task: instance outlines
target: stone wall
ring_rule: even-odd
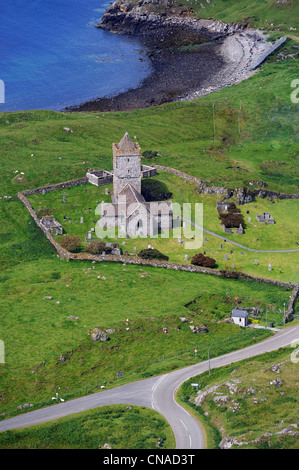
[[[25,196],[41,193],[44,191],[47,192],[69,188],[80,185],[86,184],[89,182],[87,177],[84,177],[73,180],[70,180],[65,182],[54,184],[27,190],[22,191],[22,194]]]
[[[293,317],[295,309],[295,305],[299,292],[299,285],[296,285],[294,289],[289,301],[287,309],[286,317],[287,321],[289,321],[293,319]]]
[[[243,204],[252,201],[256,197],[264,198],[293,199],[299,199],[299,194],[286,194],[268,190],[262,189],[258,189],[250,190],[247,188],[238,188],[230,189],[223,187],[207,186],[203,181],[196,177],[187,174],[178,170],[172,168],[159,165],[152,165],[158,170],[166,171],[176,175],[188,181],[194,182],[199,188],[199,193],[210,194],[219,194],[223,195],[223,199],[228,199],[234,196],[238,199],[238,204]]]
[[[236,271],[227,271],[208,268],[197,266],[190,264],[183,264],[166,261],[152,260],[147,260],[139,258],[137,254],[132,256],[118,255],[95,255],[87,253],[72,253],[62,248],[49,231],[44,228],[26,196],[40,192],[45,188],[37,188],[37,190],[29,190],[18,193],[18,198],[25,206],[33,218],[37,225],[43,232],[55,249],[60,257],[69,260],[77,260],[103,262],[113,262],[126,264],[130,264],[183,271],[212,275],[232,279],[245,279],[277,285],[282,287],[293,288],[294,290],[288,305],[287,320],[291,320],[294,310],[294,306],[299,290],[299,286],[293,284],[252,276]],[[54,186],[58,189],[65,187],[71,187],[65,185],[73,182],[68,182],[50,186],[49,190],[53,190]],[[77,182],[80,180],[73,180]]]

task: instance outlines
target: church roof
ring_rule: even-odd
[[[128,184],[119,192],[118,197],[125,196],[127,205],[128,204],[132,204],[137,202],[140,203],[146,202],[143,196],[138,192],[129,184]]]
[[[128,133],[129,132],[126,132],[121,140],[118,144],[113,144],[120,153],[128,154],[133,153],[139,153],[140,149],[139,145],[137,142],[133,142],[130,137]]]

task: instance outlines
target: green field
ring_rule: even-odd
[[[174,448],[174,438],[171,428],[159,414],[147,408],[119,405],[121,406],[105,406],[89,412],[84,412],[65,418],[41,425],[37,425],[23,430],[9,431],[0,434],[0,449],[156,449],[158,440],[162,440],[158,448]]]
[[[289,301],[290,289],[256,282],[231,280],[199,274],[110,263],[70,262],[59,259],[55,251],[16,195],[20,191],[84,176],[89,168],[112,170],[112,142],[118,142],[126,131],[137,139],[143,150],[157,150],[160,156],[144,161],[172,167],[198,177],[210,185],[231,188],[248,186],[251,181],[261,181],[267,189],[292,194],[298,193],[299,170],[298,163],[298,105],[291,101],[291,81],[298,78],[297,60],[290,58],[279,62],[274,54],[254,76],[244,82],[189,103],[175,103],[147,109],[118,113],[58,113],[42,110],[0,114],[1,159],[0,189],[0,337],[5,343],[5,364],[0,370],[0,390],[1,418],[9,417],[21,412],[16,408],[25,403],[33,404],[33,409],[50,404],[53,394],[59,392],[66,400],[98,391],[101,386],[112,387],[149,376],[156,375],[206,359],[209,350],[212,357],[252,344],[270,335],[266,330],[242,329],[230,324],[217,322],[228,317],[238,297],[242,306],[256,306],[262,310],[259,320],[264,325],[266,309],[270,320],[281,328],[283,304]],[[257,211],[268,210],[277,219],[275,226],[247,226],[244,236],[231,238],[256,249],[296,249],[298,240],[298,200],[270,201],[259,199],[241,208],[243,212],[249,210],[253,221]],[[254,265],[255,254],[234,247],[227,261],[246,273],[298,283],[298,255],[290,254],[280,255],[258,254],[258,266]],[[161,172],[157,175],[178,201],[204,203],[204,227],[222,235],[215,207],[216,197],[197,194],[193,185]],[[89,185],[86,193],[79,187],[67,192],[67,205],[61,203],[62,193],[47,193],[42,204],[52,205],[58,218],[63,217],[66,208],[75,220],[89,205],[94,211],[95,201],[103,199],[103,189]],[[184,262],[184,249],[174,240],[158,240],[150,242],[176,262]],[[208,255],[214,254],[220,269],[225,268],[224,250],[220,250],[218,239],[209,235],[205,247]],[[90,334],[94,327],[116,329],[107,343],[93,343]],[[206,324],[209,333],[196,335],[179,319],[188,315],[195,324]],[[75,223],[65,227],[66,232],[75,229],[82,236],[91,228],[87,213],[83,212],[85,222],[82,226]],[[296,51],[296,42],[290,40],[281,48],[287,53]],[[127,249],[144,247],[145,241],[128,240]],[[266,271],[269,261],[274,266],[273,272]],[[117,379],[118,370],[123,370],[123,379]],[[74,133],[67,133],[63,127],[73,128]],[[215,106],[215,134],[213,118],[213,102]],[[32,199],[34,206],[40,202],[37,197]],[[196,358],[193,353],[195,345],[199,352]],[[38,434],[32,438],[38,447]],[[194,306],[185,306],[196,299]],[[66,361],[58,360],[61,354]]]
[[[247,23],[254,28],[266,29],[268,31],[278,31],[291,34],[298,35],[299,27],[298,16],[299,18],[299,7],[297,2],[292,0],[281,1],[271,0],[214,0],[198,2],[197,0],[188,0],[188,7],[193,8],[200,18],[212,18],[223,21],[228,23],[233,22]],[[187,5],[179,0],[175,0],[178,5]]]
[[[207,433],[208,448],[217,448],[224,437],[234,439],[232,448],[251,449],[297,449],[299,440],[297,428],[298,424],[298,364],[291,360],[292,349],[285,348],[278,351],[262,355],[250,360],[243,361],[205,373],[193,378],[184,384],[179,394],[180,398],[185,405],[192,403],[192,411],[203,423]],[[214,386],[219,386],[214,391],[210,391],[200,404],[195,405],[196,392],[190,383],[200,383],[200,392],[209,391]],[[225,397],[222,404],[216,398],[220,396]]]

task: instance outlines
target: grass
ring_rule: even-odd
[[[242,0],[237,2],[233,0],[212,0],[208,2],[199,2],[196,0],[189,0],[188,7],[194,9],[200,18],[211,18],[229,23],[232,22],[249,23],[251,27],[294,34],[298,34],[299,26],[298,20],[299,12],[298,4],[294,1],[278,2],[274,0],[252,0],[248,1]],[[178,5],[185,4],[177,0]]]
[[[270,305],[282,306],[283,301],[288,301],[289,289],[247,281],[228,280],[212,276],[151,268],[143,269],[137,266],[69,262],[56,258],[23,263],[21,271],[18,266],[6,272],[6,277],[0,284],[1,338],[5,344],[5,367],[1,369],[1,411],[13,415],[20,404],[31,403],[37,408],[51,403],[51,397],[59,390],[63,399],[70,399],[96,391],[103,385],[109,388],[131,381],[156,375],[206,359],[209,351],[212,357],[252,344],[268,336],[270,332],[263,330],[243,330],[234,325],[216,322],[227,317],[238,296],[243,306],[258,306],[263,309]],[[103,329],[115,329],[108,342],[91,342],[90,332],[96,327]],[[208,333],[197,335],[191,332],[188,323],[182,325],[180,317],[187,317],[196,325],[204,323],[208,328]],[[201,296],[204,312],[189,310],[184,305]],[[116,373],[121,370],[124,376],[119,380]],[[198,348],[198,356],[194,357],[194,347]],[[62,362],[58,359],[61,354],[67,359]],[[46,296],[52,296],[54,300],[45,300]],[[163,333],[163,327],[168,327],[168,333]],[[269,306],[269,322],[272,311]],[[68,319],[71,315],[79,318]],[[99,278],[104,275],[105,280]]]
[[[104,384],[109,387],[151,375],[156,375],[206,359],[209,350],[212,357],[257,342],[271,333],[261,330],[244,330],[229,324],[217,323],[218,319],[227,317],[236,296],[245,305],[259,305],[264,310],[268,307],[275,321],[278,309],[288,302],[290,292],[285,288],[253,282],[230,280],[188,273],[132,266],[67,262],[58,258],[54,249],[34,223],[23,204],[16,197],[18,191],[84,176],[88,168],[112,168],[111,142],[119,141],[126,131],[137,138],[143,150],[157,151],[161,156],[147,161],[175,168],[198,177],[211,185],[233,188],[247,186],[250,181],[262,181],[268,189],[286,193],[298,193],[299,168],[298,163],[297,105],[291,102],[291,81],[297,78],[297,61],[290,58],[279,62],[275,53],[255,75],[245,82],[189,103],[175,103],[147,109],[118,113],[59,113],[43,111],[0,113],[1,152],[0,237],[0,337],[5,343],[5,367],[1,367],[1,411],[8,417],[18,413],[17,406],[31,402],[34,409],[49,404],[53,394],[59,390],[66,400],[96,391]],[[298,210],[296,201],[279,201],[269,207],[279,225],[281,237],[274,233],[272,227],[257,226],[257,232],[248,229],[243,239],[252,246],[266,246],[268,237],[272,244],[287,246],[296,240],[296,220],[288,217]],[[241,250],[234,248],[230,260],[250,273],[266,274],[273,279],[279,277],[278,266],[283,265],[282,279],[288,282],[298,280],[296,269],[297,257],[285,255],[284,260],[260,254],[258,267],[254,267],[252,255],[241,255]],[[199,199],[205,203],[209,216],[205,223],[218,231],[213,197],[198,196],[190,186],[179,183],[174,187],[172,176],[164,175],[163,181],[181,201],[188,195],[192,201]],[[95,327],[116,329],[108,343],[92,343],[89,332]],[[179,317],[189,315],[195,323],[206,323],[209,333],[194,336],[187,324],[181,324]],[[219,240],[207,238],[207,253],[214,251],[219,267],[224,267],[224,252],[219,250]],[[182,253],[173,245],[166,246],[162,243],[156,247],[162,252],[168,250],[173,260],[182,262]],[[86,208],[94,198],[98,189],[91,187],[81,199]],[[75,219],[79,193],[74,190],[74,200],[69,202]],[[281,49],[287,53],[294,50],[296,42],[289,40]],[[90,223],[84,212],[84,224],[76,227],[84,234]],[[59,217],[64,215],[60,197],[54,204]],[[198,311],[188,309],[184,306],[195,299]],[[268,206],[269,202],[258,200],[256,211]],[[271,258],[275,270],[268,274],[266,266]],[[117,380],[116,373],[123,370],[123,378]],[[73,128],[74,132],[67,134],[63,127]],[[213,102],[215,106],[215,134],[213,118]],[[195,359],[193,351],[196,345],[199,352]],[[49,295],[54,297],[50,302],[43,298]],[[254,239],[257,235],[261,241],[256,245]],[[250,212],[255,213],[254,205],[250,205]],[[105,275],[106,280],[98,279],[98,275]],[[80,319],[68,319],[72,314]],[[58,361],[61,354],[66,360]],[[162,332],[165,325],[169,333]],[[270,306],[277,305],[276,312]]]
[[[289,347],[274,352],[265,354],[249,360],[239,362],[226,367],[219,368],[192,378],[182,386],[179,395],[182,402],[192,402],[192,411],[204,424],[208,434],[208,448],[217,448],[224,437],[231,437],[242,443],[242,449],[294,449],[298,447],[298,432],[293,435],[281,433],[286,428],[295,431],[297,430],[290,425],[298,423],[298,414],[296,406],[298,399],[298,383],[297,364],[291,361],[291,351]],[[199,406],[195,404],[196,394],[190,383],[200,383],[200,388],[203,393],[212,386],[219,385],[216,394],[209,393]],[[229,395],[230,399],[220,407],[215,403],[214,398],[221,395]],[[237,385],[237,391],[230,393],[227,383]],[[275,372],[271,369],[274,364],[279,366],[280,372]],[[281,386],[274,383],[276,379],[282,380]],[[232,448],[240,448],[235,443]]]
[[[0,434],[0,449],[106,449],[156,449],[158,439],[163,439],[161,448],[171,449],[175,447],[174,438],[171,428],[162,417],[152,410],[140,407],[120,405],[118,406],[105,406],[89,412],[83,412],[45,424],[33,426],[29,428],[12,431],[7,431]]]
[[[298,193],[298,140],[296,131],[298,124],[297,105],[291,101],[291,81],[297,78],[297,60],[291,58],[278,62],[274,54],[255,76],[237,85],[188,103],[175,103],[147,109],[118,113],[74,113],[68,114],[40,111],[2,113],[0,117],[1,148],[3,161],[1,180],[2,195],[13,195],[19,190],[83,176],[89,167],[112,169],[112,142],[120,140],[126,130],[137,138],[143,151],[148,150],[157,151],[162,156],[149,160],[159,164],[176,168],[198,177],[212,185],[229,187],[246,186],[251,181],[262,181],[268,189],[288,193]],[[281,49],[287,53],[294,47],[295,42],[290,40]],[[66,134],[64,126],[74,129],[73,134]],[[215,106],[215,136],[213,121],[213,102]]]
[[[179,205],[191,203],[191,220],[195,220],[194,211],[195,203],[203,203],[203,225],[205,229],[252,249],[261,250],[284,250],[299,249],[298,200],[276,200],[275,204],[266,199],[257,198],[254,202],[239,206],[246,222],[246,229],[244,235],[229,234],[225,235],[222,229],[216,208],[216,202],[221,200],[220,195],[206,195],[198,194],[198,188],[194,183],[186,182],[180,178],[170,173],[159,171],[155,177],[143,180],[143,184],[156,188],[163,188],[164,192],[173,192],[172,200]],[[134,253],[146,248],[149,244],[168,256],[170,261],[189,264],[192,256],[199,251],[205,251],[210,256],[216,259],[218,269],[231,269],[234,264],[235,269],[255,276],[268,278],[286,282],[299,282],[299,276],[297,268],[299,253],[254,253],[235,246],[216,237],[204,233],[202,240],[204,244],[203,248],[186,249],[185,243],[179,244],[174,231],[170,231],[168,238],[166,232],[155,238],[136,238],[116,240],[108,236],[107,241],[118,241],[123,252]],[[95,214],[97,205],[102,201],[111,202],[112,185],[98,187],[89,184],[62,191],[55,191],[44,194],[31,195],[29,199],[36,212],[40,208],[50,208],[56,218],[62,225],[66,235],[80,235],[83,246],[87,246],[86,239],[87,233],[91,228],[95,228],[99,216]],[[277,222],[273,225],[260,224],[255,216],[269,211]],[[187,223],[186,230],[182,228],[182,240],[190,240],[187,229],[192,229],[191,236],[195,230]],[[105,188],[109,189],[109,195],[105,194]],[[67,202],[61,202],[64,194]],[[267,270],[270,263],[272,267],[272,271]],[[252,222],[247,222],[250,215]],[[83,215],[83,223],[79,222]],[[71,225],[67,219],[71,217]],[[97,235],[93,235],[93,239],[97,239]],[[229,258],[225,261],[225,253]],[[258,266],[254,263],[258,258]],[[189,256],[185,261],[185,254]],[[219,248],[222,242],[223,248]]]

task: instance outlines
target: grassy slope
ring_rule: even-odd
[[[291,0],[284,1],[270,0],[210,0],[209,2],[196,0],[188,0],[188,6],[194,9],[200,18],[211,18],[227,22],[249,22],[251,27],[262,28],[269,30],[277,30],[298,35],[299,27],[299,7],[298,2]],[[186,5],[186,3],[176,0],[177,5]],[[295,32],[293,28],[297,28]]]
[[[249,274],[289,282],[299,282],[298,264],[299,253],[279,253],[271,254],[250,252],[220,240],[216,237],[204,234],[202,241],[205,245],[201,248],[186,249],[185,243],[179,244],[172,230],[168,237],[163,238],[167,233],[159,235],[157,239],[132,238],[128,240],[118,239],[119,243],[124,252],[134,253],[134,247],[138,252],[149,244],[168,256],[170,261],[189,264],[192,256],[200,250],[216,259],[218,269],[230,268],[234,264],[235,268]],[[241,236],[234,233],[227,235],[228,239],[257,250],[294,249],[299,249],[299,236],[298,213],[299,205],[297,200],[288,200],[278,201],[274,204],[267,199],[258,199],[254,204],[250,203],[240,207],[246,222],[246,232]],[[86,234],[95,224],[99,217],[94,213],[98,202],[103,201],[111,202],[111,196],[104,193],[107,186],[112,192],[112,185],[105,186],[98,188],[89,184],[73,188],[66,191],[56,191],[30,196],[29,200],[35,209],[48,207],[62,225],[66,235],[79,235],[84,246]],[[173,201],[180,205],[191,202],[193,211],[196,203],[201,202],[203,206],[203,227],[221,236],[225,235],[221,227],[216,208],[216,202],[222,198],[216,195],[199,195],[195,184],[188,182],[170,173],[159,171],[156,176],[147,180],[143,180],[143,184],[157,183],[167,192],[173,192]],[[256,215],[268,211],[276,219],[276,225],[267,225],[257,223]],[[182,241],[195,233],[193,228],[190,236],[182,228]],[[71,218],[72,222],[64,221],[64,215]],[[272,272],[267,271],[269,262],[272,266]],[[84,223],[78,223],[82,214]],[[65,192],[66,202],[61,201]],[[254,259],[258,259],[259,264],[255,265]],[[185,254],[189,256],[185,262]],[[225,254],[229,255],[225,262]],[[220,249],[220,243],[225,246]],[[252,221],[248,222],[249,215]]]
[[[120,139],[127,129],[132,137],[136,136],[143,150],[158,150],[162,156],[156,159],[156,163],[177,168],[214,184],[232,187],[246,185],[252,180],[260,180],[268,184],[268,188],[284,192],[298,192],[298,166],[297,162],[298,140],[296,133],[298,126],[297,104],[291,103],[291,81],[297,78],[297,62],[294,58],[279,62],[273,57],[255,76],[237,86],[231,87],[189,103],[175,103],[153,108],[120,113],[82,114],[62,114],[49,112],[3,113],[0,117],[2,164],[1,185],[3,194],[15,194],[21,187],[31,187],[83,175],[89,166],[112,169],[111,143]],[[25,173],[21,185],[14,170]],[[63,129],[66,125],[75,131],[67,135]],[[213,121],[213,101],[215,105],[215,139]],[[290,42],[283,48],[286,52],[294,43]]]
[[[278,63],[273,58],[259,73],[246,82],[192,103],[176,103],[146,110],[108,114],[64,114],[38,111],[0,114],[1,149],[1,269],[1,318],[0,337],[5,341],[7,366],[1,371],[1,409],[12,412],[19,404],[32,401],[35,405],[46,404],[59,385],[69,398],[97,388],[105,380],[112,386],[117,384],[114,371],[124,369],[124,381],[131,380],[133,371],[136,378],[165,371],[193,362],[192,351],[196,341],[202,343],[202,358],[206,358],[207,346],[212,343],[215,355],[226,350],[222,339],[233,331],[226,324],[218,328],[210,322],[210,333],[194,338],[188,328],[176,330],[179,315],[185,315],[184,304],[203,293],[208,296],[218,290],[221,298],[216,305],[225,313],[228,282],[216,278],[198,277],[183,273],[148,270],[150,275],[140,279],[138,267],[128,267],[129,277],[121,288],[124,273],[122,266],[97,267],[94,274],[108,270],[107,284],[101,284],[96,275],[85,273],[91,265],[73,264],[58,260],[52,248],[35,226],[23,205],[15,197],[17,191],[84,175],[88,167],[112,168],[111,143],[120,139],[125,131],[137,136],[143,150],[158,150],[161,154],[156,163],[175,167],[218,185],[241,186],[253,179],[262,179],[270,188],[284,192],[298,192],[296,117],[297,106],[290,101],[290,82],[297,77],[295,61],[291,59]],[[279,303],[288,298],[288,293],[276,288],[232,282],[229,286],[229,296],[243,296],[245,302]],[[116,333],[108,344],[91,344],[86,330],[95,326],[119,328],[127,315],[136,327],[127,336],[124,331]],[[216,139],[213,135],[212,102],[216,103]],[[163,335],[160,330],[165,324],[171,327],[171,335]],[[62,363],[58,362],[59,354],[68,354],[70,359]],[[54,301],[45,305],[44,296],[53,293]],[[77,323],[66,318],[73,313],[81,318]],[[238,348],[244,341],[239,328],[237,334]],[[138,345],[146,345],[144,357],[140,357]],[[64,126],[74,128],[74,134],[65,134]],[[52,272],[59,272],[62,277],[57,280],[52,277]],[[246,331],[246,343],[255,339]],[[230,169],[237,166],[244,167],[248,172]],[[3,199],[4,194],[12,196],[14,200]],[[17,171],[24,173],[19,181]],[[122,294],[115,297],[116,288]],[[184,292],[178,300],[177,292]]]
[[[175,446],[172,430],[162,417],[152,410],[146,408],[121,405],[119,406],[105,406],[89,412],[84,412],[48,423],[14,431],[8,431],[0,434],[0,449],[100,449],[104,449],[106,443],[113,449],[156,449],[158,439],[164,439],[161,448],[174,448]]]
[[[241,448],[274,448],[294,449],[298,448],[298,433],[293,435],[275,434],[294,424],[298,424],[298,383],[297,364],[291,361],[291,350],[286,348],[275,352],[266,354],[253,359],[239,362],[229,366],[213,370],[210,375],[206,373],[193,378],[184,384],[179,395],[181,400],[189,402],[189,397],[195,397],[194,387],[192,390],[191,383],[201,383],[201,391],[206,391],[210,386],[221,385],[217,390],[217,395],[230,395],[230,400],[226,405],[219,407],[213,401],[214,396],[211,392],[199,407],[193,407],[192,412],[203,421],[208,432],[208,448],[218,447],[221,439],[225,437],[232,437],[244,443]],[[235,393],[231,394],[225,383],[235,383],[238,389]],[[280,372],[276,373],[271,370],[272,365],[280,365]],[[276,387],[272,382],[277,379],[282,380],[282,385]],[[232,411],[233,400],[238,403],[239,409]],[[233,448],[240,448],[235,444]],[[297,431],[294,427],[289,429]],[[216,429],[221,429],[221,433]]]

